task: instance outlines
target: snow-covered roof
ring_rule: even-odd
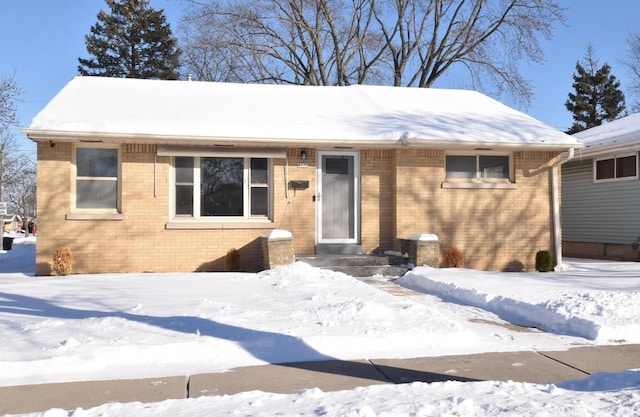
[[[571,135],[585,144],[584,148],[581,151],[582,155],[608,153],[627,148],[632,147],[640,148],[640,113],[636,113],[610,122],[603,125],[597,126]]]
[[[529,147],[559,149],[582,146],[576,139],[475,91],[355,85],[346,87],[326,87],[149,80],[91,77],[74,77],[34,119],[24,132],[34,140],[59,140],[100,139],[106,141],[176,144],[201,143],[320,146],[330,144],[348,146],[387,146],[414,145],[426,147]]]

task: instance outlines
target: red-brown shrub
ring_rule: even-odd
[[[446,267],[456,267],[460,268],[464,267],[464,257],[460,251],[460,250],[455,247],[450,247],[444,251],[443,255],[444,265]]]
[[[71,274],[73,263],[73,256],[70,248],[66,247],[62,247],[55,250],[53,256],[53,271],[58,275],[65,276]]]

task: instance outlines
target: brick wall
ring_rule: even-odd
[[[37,179],[38,225],[37,229],[38,237],[36,248],[36,275],[46,275],[50,274],[53,252],[58,246],[67,246],[76,239],[72,238],[68,239],[61,236],[64,231],[64,215],[69,212],[70,205],[71,171],[71,144],[57,143],[53,148],[47,143],[37,143],[38,160]],[[65,239],[59,240],[60,236]]]
[[[461,250],[465,258],[465,266],[474,269],[497,270],[532,270],[535,266],[535,253],[539,250],[553,250],[549,160],[555,157],[555,153],[527,152],[515,152],[514,158],[516,189],[446,189],[441,187],[444,177],[444,151],[407,150],[398,151],[396,174],[398,185],[397,209],[398,215],[398,237],[404,237],[417,233],[434,233],[439,236],[441,250],[454,246]]]
[[[396,199],[394,174],[395,150],[366,150],[361,152],[360,160],[361,164],[361,236],[363,252],[367,253],[392,249],[395,247],[395,232],[396,224],[394,220],[396,215],[395,199]]]
[[[407,149],[391,150],[361,150],[361,241],[364,253],[396,249],[396,239],[419,233],[434,233],[439,236],[441,249],[454,245],[464,253],[466,267],[482,269],[533,269],[535,253],[542,249],[552,250],[549,162],[556,154],[535,152],[514,153],[516,189],[442,189],[444,177],[444,151]],[[147,271],[151,272],[223,270],[224,256],[231,247],[240,250],[241,270],[252,271],[261,269],[263,264],[260,237],[271,229],[168,229],[170,196],[169,157],[157,156],[154,145],[122,145],[122,220],[64,220],[71,209],[71,161],[72,145],[58,142],[54,148],[47,143],[38,143],[38,219],[37,274],[50,274],[52,252],[58,247],[70,246],[75,258],[74,273]],[[316,192],[316,150],[306,149],[308,158],[302,162],[299,149],[289,149],[287,159],[273,160],[273,227],[290,231],[293,235],[294,253],[309,254],[315,252],[316,204],[313,198]],[[309,189],[294,190],[287,187],[290,180],[309,180]]]
[[[301,148],[288,150],[288,161],[279,161],[274,177],[275,182],[274,191],[274,221],[278,229],[290,231],[294,235],[293,244],[295,254],[310,254],[315,252],[316,205],[314,198],[316,191],[316,152],[312,149],[306,149],[307,158],[304,162],[300,157]],[[309,188],[302,190],[294,190],[290,188],[288,182],[294,180],[309,181]]]
[[[241,270],[253,271],[262,269],[262,259],[260,237],[271,229],[215,229],[167,230],[165,226],[169,219],[169,157],[158,157],[154,169],[155,146],[125,145],[121,146],[122,166],[122,206],[123,220],[65,220],[66,214],[70,212],[71,144],[59,143],[52,149],[48,144],[38,143],[38,240],[36,252],[36,274],[41,275],[51,274],[51,256],[57,247],[68,246],[72,251],[74,258],[73,273],[124,272],[218,271],[224,270],[224,257],[228,250],[235,248],[240,250]],[[276,182],[280,174],[275,170]]]

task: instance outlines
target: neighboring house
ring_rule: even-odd
[[[462,251],[467,267],[494,270],[533,269],[537,250],[553,250],[560,242],[554,228],[554,185],[562,152],[582,146],[578,140],[479,93],[471,91],[370,86],[328,87],[236,84],[87,77],[76,77],[38,114],[24,132],[37,143],[39,223],[37,250],[37,274],[49,274],[54,250],[65,245],[73,251],[75,273],[154,271],[222,271],[225,254],[234,247],[240,251],[241,269],[251,271],[262,269],[260,237],[277,228],[293,233],[293,248],[297,255],[329,252],[374,253],[397,249],[397,239],[420,233],[437,233],[442,250],[453,245]]]
[[[576,153],[574,158],[562,166],[562,207],[561,211],[563,251],[566,256],[614,259],[639,260],[638,252],[635,248],[640,236],[640,183],[638,173],[638,153],[640,149],[640,114],[634,114],[572,135],[583,142],[585,147]]]
[[[22,219],[19,215],[11,214],[0,215],[1,219],[2,217],[4,227],[4,231],[9,232],[16,232],[22,229]]]

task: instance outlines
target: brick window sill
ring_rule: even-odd
[[[187,220],[180,221],[171,221],[165,224],[165,228],[168,230],[178,230],[201,229],[274,229],[276,228],[274,223],[270,221],[229,221],[224,222],[220,221],[209,221]]]
[[[117,221],[121,221],[125,219],[125,215],[122,213],[69,213],[65,215],[65,220],[72,220],[70,221],[78,220],[94,220]]]
[[[469,181],[446,181],[442,183],[442,189],[516,189],[518,188],[517,184],[509,182],[491,182]]]

